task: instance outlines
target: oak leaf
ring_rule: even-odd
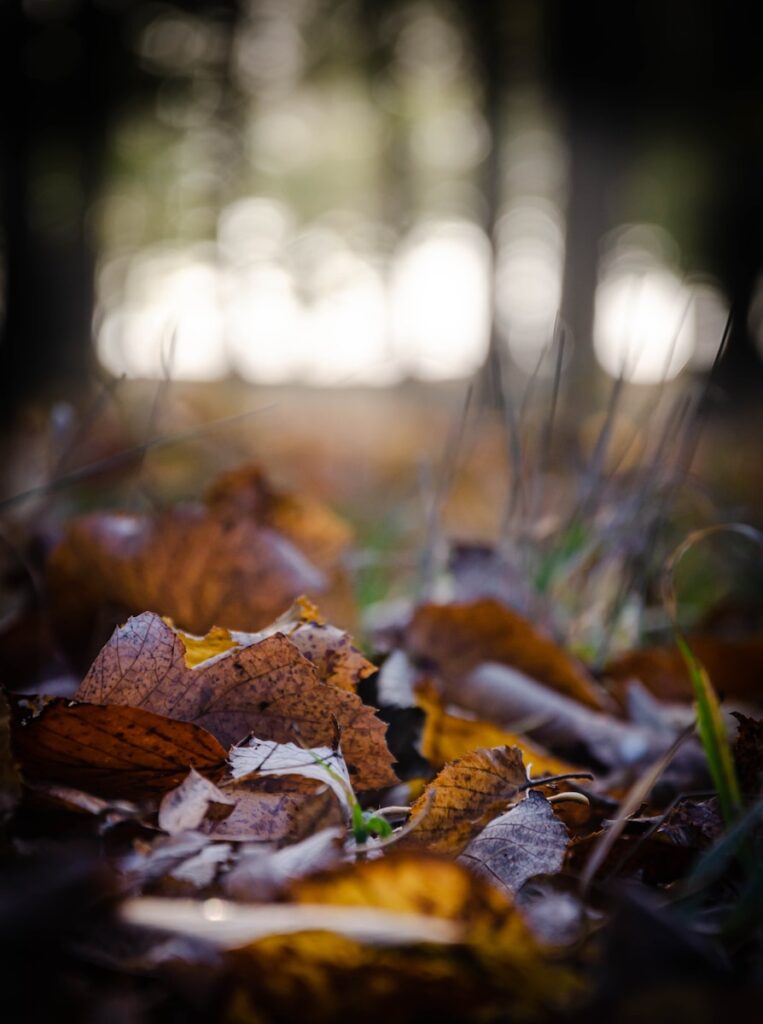
[[[514,895],[530,877],[541,874],[552,874],[560,870],[564,862],[568,841],[566,828],[555,816],[550,803],[540,793],[529,792],[525,798],[504,814],[492,820],[469,844],[459,858],[474,872]]]
[[[172,719],[143,708],[52,700],[39,713],[16,724],[13,731],[13,746],[25,776],[82,788],[98,795],[132,798],[136,796],[168,791],[179,784],[192,766],[213,777],[221,775],[225,765],[226,751],[210,733],[196,725]]]
[[[491,819],[506,809],[509,802],[517,798],[521,788],[528,780],[521,752],[515,747],[501,747],[474,750],[457,761],[446,765],[432,781],[411,808],[411,820],[420,819],[414,828],[400,841],[400,845],[423,847],[435,852],[459,854]]]
[[[404,643],[409,655],[416,661],[455,683],[484,662],[495,662],[509,666],[545,685],[592,708],[601,709],[606,705],[602,692],[582,664],[544,635],[527,619],[494,599],[483,599],[461,604],[425,604],[417,607],[405,632]]]
[[[356,788],[380,788],[395,782],[391,756],[384,738],[386,726],[357,696],[320,681],[313,666],[284,635],[277,634],[245,648],[235,648],[190,669],[186,663],[182,636],[155,614],[146,612],[118,628],[96,659],[77,692],[78,699],[140,707],[203,726],[228,746],[252,735],[283,744],[296,738],[309,747],[332,745],[336,724],[341,732],[343,753]]]

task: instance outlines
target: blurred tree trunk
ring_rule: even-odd
[[[87,212],[98,191],[104,140],[104,85],[98,72],[101,62],[109,61],[108,36],[101,29],[102,19],[91,3],[83,3],[72,17],[35,22],[19,4],[4,5],[0,19],[4,95],[2,185],[3,244],[6,265],[5,312],[0,345],[3,372],[0,378],[0,414],[7,423],[21,404],[52,385],[67,387],[83,385],[89,371],[94,267],[94,250]]]

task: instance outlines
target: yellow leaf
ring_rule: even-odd
[[[510,733],[491,723],[468,718],[452,713],[446,712],[435,694],[431,692],[417,691],[416,698],[418,705],[427,713],[420,744],[421,753],[436,768],[440,768],[448,762],[462,757],[480,747],[512,746],[519,749],[526,765],[532,765],[533,776],[563,774],[574,771],[575,767],[551,755],[543,748],[515,734]]]
[[[442,853],[458,854],[491,819],[506,810],[528,779],[520,750],[515,747],[500,746],[495,748],[475,750],[442,769],[411,809],[411,820],[420,819],[417,825],[400,841],[401,845],[422,847]]]

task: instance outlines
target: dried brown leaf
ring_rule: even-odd
[[[203,823],[202,830],[213,839],[242,842],[295,843],[322,829],[343,826],[344,812],[338,799],[331,789],[319,781],[298,776],[258,776],[254,775],[226,785],[223,792],[235,800],[235,805],[230,815],[221,821]]]
[[[87,703],[73,704],[59,699],[48,703],[39,714],[16,724],[13,731],[13,746],[25,776],[34,779],[42,779],[84,789],[99,795],[133,798],[140,795],[167,791],[178,785],[192,766],[213,777],[221,775],[225,765],[226,751],[210,733],[196,725],[171,719],[142,708]]]
[[[421,820],[401,841],[401,845],[423,847],[436,852],[459,854],[491,819],[506,809],[509,802],[516,798],[520,787],[528,781],[521,753],[517,748],[503,746],[489,749],[478,749],[443,768],[411,808],[411,821],[420,816]]]
[[[386,726],[357,696],[320,681],[314,668],[287,638],[277,634],[249,647],[227,651],[211,661],[191,668],[186,665],[184,644],[179,633],[153,613],[143,613],[116,630],[91,667],[77,694],[79,699],[141,707],[204,726],[228,746],[240,741],[251,733],[262,739],[284,743],[297,740],[311,747],[333,744],[335,721],[340,729],[344,756],[356,788],[379,788],[396,782],[385,738]]]
[[[582,664],[564,651],[552,640],[541,633],[531,622],[494,599],[485,599],[462,604],[424,604],[416,610],[405,634],[405,647],[412,658],[453,682],[463,678],[484,662],[496,662],[512,667],[535,680],[592,708],[601,709],[606,703],[602,692]]]
[[[566,829],[555,815],[549,802],[539,793],[530,791],[519,803],[504,814],[494,819],[469,844],[459,858],[474,872],[514,895],[528,879],[539,874],[552,874],[560,870],[564,862],[568,841]]]

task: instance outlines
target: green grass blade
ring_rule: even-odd
[[[698,732],[706,754],[709,769],[718,795],[721,812],[727,824],[737,819],[742,806],[742,798],[731,749],[717,695],[707,672],[701,662],[697,659],[683,635],[676,629],[675,636],[676,642],[688,669],[695,696]]]

